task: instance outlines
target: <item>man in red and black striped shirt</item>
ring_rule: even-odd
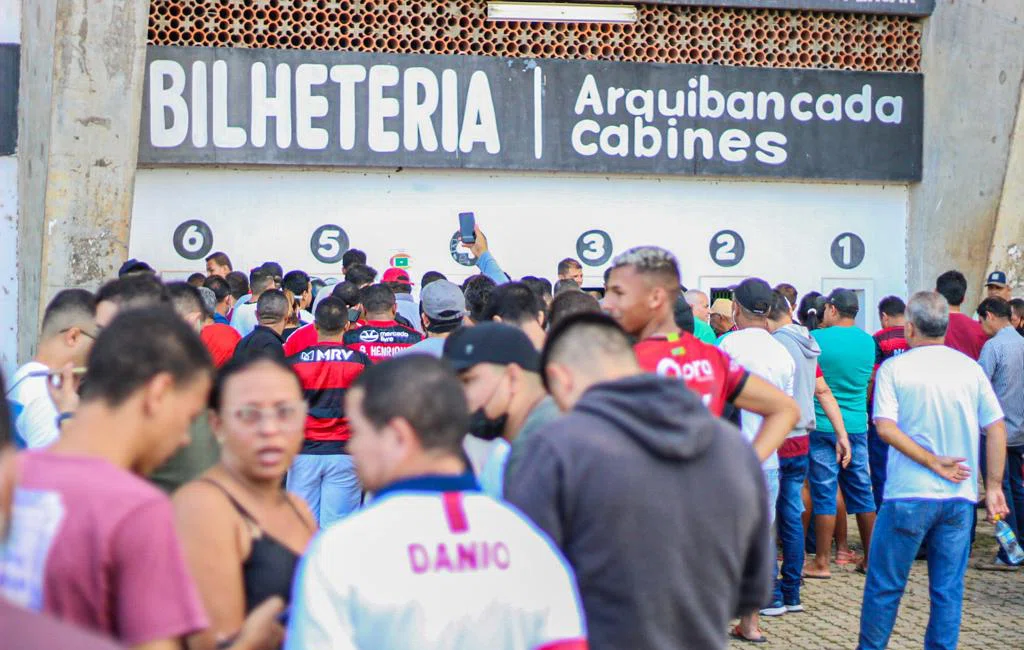
[[[888,296],[880,301],[878,306],[881,329],[873,335],[876,345],[876,360],[872,380],[872,385],[868,395],[868,414],[873,413],[873,376],[883,362],[910,349],[904,335],[905,315],[905,302],[897,296]],[[869,417],[868,443],[869,461],[876,511],[880,509],[883,497],[889,445],[880,439],[875,428],[873,419]]]
[[[345,349],[343,338],[348,325],[348,308],[341,300],[332,297],[322,301],[316,308],[315,322],[318,338],[317,342],[287,359],[298,375],[309,407],[302,451],[296,456],[287,478],[287,489],[305,499],[322,528],[357,509],[361,500],[361,488],[356,475],[354,465],[345,448],[350,435],[343,404],[346,391],[371,362],[367,356],[358,350]]]

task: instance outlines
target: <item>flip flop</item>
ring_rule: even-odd
[[[729,633],[729,637],[732,639],[747,643],[754,643],[756,644],[767,643],[767,638],[763,636],[751,639],[746,637],[741,633],[739,625],[736,625]]]
[[[867,568],[862,565],[858,564],[855,569],[855,572],[862,575],[866,576],[867,574]]]
[[[830,575],[815,575],[804,572],[801,576],[806,579],[823,580],[829,580],[833,577]]]

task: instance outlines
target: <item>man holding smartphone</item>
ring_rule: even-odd
[[[80,288],[60,291],[46,308],[37,353],[33,360],[19,368],[11,379],[11,387],[5,397],[9,402],[13,413],[15,446],[19,448],[39,448],[48,446],[57,440],[60,434],[59,412],[49,392],[50,376],[69,365],[77,368],[84,365],[97,333],[95,296],[89,292]]]

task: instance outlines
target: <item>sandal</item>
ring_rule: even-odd
[[[756,644],[767,643],[767,638],[762,635],[756,638],[749,638],[743,635],[739,625],[736,625],[729,633],[729,637],[732,639],[747,643],[754,643]]]
[[[863,558],[851,551],[844,552],[837,552],[835,561],[838,566],[843,566],[860,563]]]

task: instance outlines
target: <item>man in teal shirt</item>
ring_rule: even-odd
[[[855,325],[855,318],[859,310],[858,298],[852,290],[836,289],[827,297],[823,317],[823,328],[811,332],[822,351],[818,361],[822,372],[840,407],[848,439],[838,438],[820,403],[815,398],[816,430],[810,434],[809,479],[815,520],[816,556],[805,571],[805,576],[812,578],[830,578],[831,546],[836,519],[837,486],[842,489],[848,512],[856,515],[866,559],[858,565],[858,570],[864,571],[875,519],[875,509],[868,465],[867,435],[868,427],[867,397],[876,351],[873,337]],[[841,467],[839,460],[849,449],[851,459],[846,467]]]
[[[684,296],[686,301],[690,306],[693,312],[694,320],[694,336],[703,342],[713,345],[716,343],[717,336],[711,327],[708,322],[710,312],[708,296],[705,293],[696,289],[685,291]]]

